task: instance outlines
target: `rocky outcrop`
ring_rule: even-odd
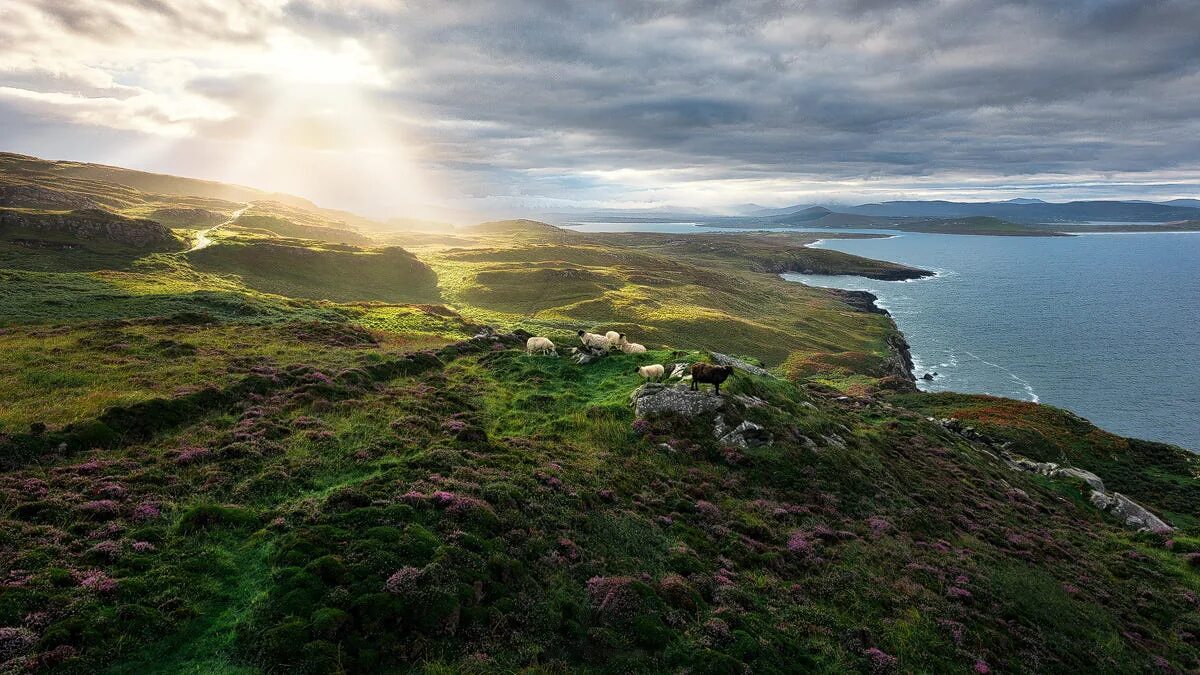
[[[759,447],[771,444],[774,440],[774,436],[762,426],[747,420],[730,430],[723,417],[719,414],[714,421],[713,435],[723,445],[745,449]]]
[[[754,375],[765,377],[776,377],[764,368],[749,363],[741,359],[723,354],[714,352],[710,352],[713,361],[719,365],[728,366],[735,368]]]
[[[1040,462],[1009,452],[1010,444],[998,442],[979,432],[973,427],[963,425],[959,420],[951,418],[937,419],[930,417],[929,421],[939,423],[945,428],[980,446],[989,456],[1002,462],[1013,470],[1039,474],[1053,479],[1083,482],[1090,488],[1089,500],[1094,506],[1110,515],[1127,527],[1135,530],[1161,532],[1174,530],[1172,526],[1128,497],[1119,493],[1107,491],[1102,478],[1094,473],[1078,467],[1063,466],[1052,462]]]
[[[887,336],[885,342],[889,350],[889,354],[884,361],[885,376],[898,378],[915,386],[916,379],[913,374],[914,363],[912,359],[910,347],[900,331],[894,331]]]
[[[86,241],[106,242],[146,250],[172,250],[179,247],[179,242],[166,227],[155,221],[128,218],[99,209],[81,209],[65,213],[31,213],[20,211],[0,210],[0,231],[10,232],[15,231],[25,236],[41,233],[50,236]]]
[[[859,290],[850,290],[831,288],[827,288],[826,291],[845,304],[858,311],[884,315],[889,315],[886,310],[876,305],[877,296],[867,291]]]
[[[710,415],[724,409],[727,403],[725,398],[708,392],[692,391],[685,385],[669,386],[659,383],[648,383],[636,389],[631,395],[630,400],[638,417],[643,417],[666,414],[674,414],[689,418]]]
[[[1174,530],[1171,526],[1146,509],[1124,495],[1115,492],[1110,494],[1097,490],[1093,490],[1089,498],[1092,504],[1101,510],[1106,512],[1130,528],[1140,531],[1164,532]]]

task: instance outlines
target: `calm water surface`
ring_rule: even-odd
[[[864,256],[900,262],[939,272],[936,278],[905,282],[885,282],[856,277],[784,275],[789,279],[815,285],[868,290],[888,309],[912,346],[917,375],[937,371],[935,381],[918,383],[925,390],[987,393],[1042,402],[1068,408],[1116,433],[1173,443],[1200,452],[1200,233],[1108,233],[1059,238],[990,237],[900,233],[895,238],[867,240],[824,240],[816,245]]]

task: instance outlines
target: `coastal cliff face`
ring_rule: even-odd
[[[829,293],[851,307],[862,312],[888,316],[892,329],[884,340],[889,353],[884,362],[884,371],[890,388],[916,391],[916,379],[913,371],[914,365],[910,347],[903,334],[895,325],[886,309],[880,308],[876,303],[878,297],[868,291],[836,289],[830,288]]]
[[[12,210],[0,210],[0,231],[14,236],[31,235],[47,235],[60,240],[77,240],[95,242],[104,242],[146,250],[172,250],[180,247],[180,243],[168,228],[155,221],[123,217],[100,209],[76,209],[66,213],[35,213]]]
[[[911,383],[914,390],[916,380],[913,372],[914,364],[912,359],[910,347],[902,333],[898,330],[890,334],[886,340],[887,345],[891,351],[891,355],[885,362],[889,375]]]

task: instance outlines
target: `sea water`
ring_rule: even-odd
[[[1111,233],[1049,238],[899,233],[887,239],[826,239],[814,245],[936,271],[937,277],[901,283],[846,276],[784,275],[787,279],[813,285],[872,291],[891,314],[912,347],[917,376],[937,372],[933,381],[917,381],[924,390],[985,393],[1057,405],[1071,410],[1118,434],[1174,443],[1200,452],[1200,233]]]

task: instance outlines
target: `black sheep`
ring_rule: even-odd
[[[724,366],[705,363],[696,363],[691,366],[690,373],[692,377],[691,390],[699,390],[699,383],[709,383],[713,384],[717,395],[720,395],[720,385],[727,380],[734,370],[731,366]]]

